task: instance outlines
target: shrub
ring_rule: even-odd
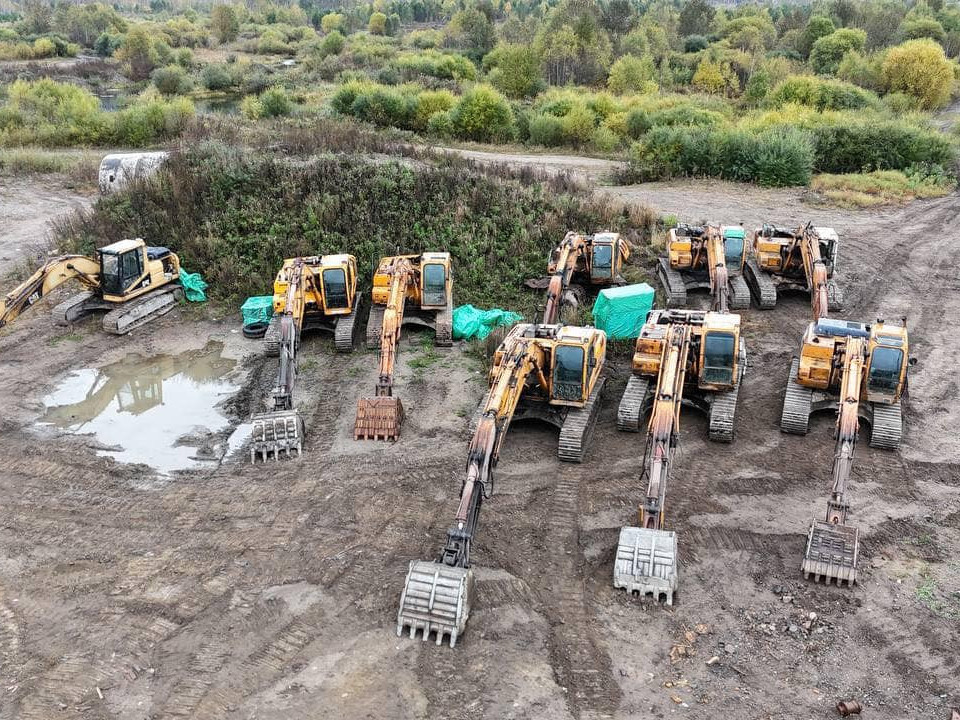
[[[901,92],[895,92],[884,96],[882,101],[884,106],[888,109],[895,115],[902,115],[908,113],[917,111],[919,107],[918,99],[914,97]]]
[[[240,84],[241,91],[245,94],[258,94],[264,91],[271,86],[272,81],[264,68],[260,67],[255,67],[246,71],[243,75]]]
[[[630,111],[626,117],[626,127],[628,135],[635,140],[639,138],[651,129],[652,125],[649,112],[639,108]]]
[[[684,52],[689,53],[695,53],[704,50],[708,47],[709,43],[708,39],[702,35],[693,34],[688,36],[683,39],[684,45]]]
[[[406,96],[396,89],[374,86],[371,90],[358,94],[351,106],[350,113],[360,119],[381,126],[407,127],[413,115],[413,109]]]
[[[437,112],[429,117],[427,124],[427,132],[431,135],[442,138],[448,138],[452,136],[453,132],[453,123],[449,112]]]
[[[744,99],[750,104],[755,106],[760,104],[767,96],[771,88],[771,81],[769,73],[765,69],[760,68],[751,75],[747,83],[744,94]]]
[[[887,89],[892,92],[902,92],[914,96],[923,108],[928,109],[941,107],[949,101],[954,79],[953,65],[947,60],[940,45],[930,39],[910,40],[890,50],[887,54],[882,66],[882,78]]]
[[[161,42],[156,42],[147,29],[141,26],[132,29],[124,36],[122,44],[115,54],[117,58],[126,64],[128,75],[134,80],[142,80],[147,78],[158,65],[167,64],[171,52],[169,46]]]
[[[38,58],[46,58],[56,55],[56,46],[52,40],[48,38],[39,38],[33,42],[33,57]]]
[[[448,111],[454,106],[456,99],[451,92],[443,90],[425,91],[419,93],[416,98],[416,109],[412,124],[415,130],[426,130],[430,120],[434,115],[442,113],[446,115]]]
[[[159,140],[174,137],[180,134],[195,114],[193,103],[188,98],[178,98],[167,100],[145,94],[138,103],[116,113],[116,119],[112,142],[125,146],[140,147]]]
[[[293,104],[287,91],[283,87],[275,86],[263,92],[259,97],[262,117],[276,117],[289,115],[293,109]]]
[[[704,59],[699,63],[691,81],[691,85],[698,89],[711,94],[719,94],[723,92],[727,85],[727,78],[720,64],[706,59]]]
[[[837,69],[836,74],[839,79],[873,91],[880,91],[882,87],[881,69],[883,56],[878,54],[867,57],[856,51],[848,51],[843,57]]]
[[[430,49],[439,48],[443,42],[443,35],[441,31],[437,30],[417,30],[410,33],[407,38],[413,47],[420,49]]]
[[[230,42],[236,39],[239,29],[239,19],[236,11],[231,5],[214,5],[211,10],[211,28],[215,36],[220,43]]]
[[[477,85],[466,91],[451,112],[451,117],[455,133],[462,138],[484,142],[509,140],[513,136],[514,124],[513,113],[505,98],[489,85]]]
[[[901,39],[906,40],[928,38],[940,43],[945,40],[946,34],[943,26],[935,18],[929,17],[918,17],[916,18],[907,18],[901,23],[898,34]]]
[[[564,141],[562,123],[560,119],[553,115],[549,114],[535,114],[529,120],[528,125],[529,141],[534,144],[549,147],[553,147],[561,145]]]
[[[620,137],[612,130],[605,126],[599,126],[594,132],[591,138],[591,145],[597,150],[601,152],[608,153],[616,149],[620,143]]]
[[[288,44],[285,36],[278,31],[272,29],[268,29],[261,35],[256,47],[256,52],[263,54],[291,54],[293,51],[292,45]]]
[[[170,95],[185,94],[192,90],[192,82],[182,67],[175,65],[171,65],[164,68],[159,68],[152,73],[151,78],[153,84],[163,95]]]
[[[341,32],[345,29],[345,18],[343,14],[334,12],[332,13],[328,13],[321,18],[321,28],[324,33]]]
[[[788,103],[796,103],[815,108],[819,111],[832,110],[858,109],[878,106],[878,98],[872,93],[856,86],[841,81],[829,80],[812,76],[793,76],[778,85],[769,96],[768,101],[771,106],[778,107]]]
[[[209,64],[204,67],[201,73],[201,82],[206,89],[213,91],[220,91],[229,89],[235,86],[236,80],[230,66],[222,64]]]
[[[0,144],[8,146],[34,143],[47,146],[95,144],[102,141],[109,129],[109,121],[105,113],[101,111],[97,98],[87,90],[70,84],[59,83],[49,79],[42,79],[34,82],[18,80],[7,87],[7,102],[0,109]]]
[[[699,128],[661,127],[650,130],[643,140],[632,145],[630,161],[632,170],[643,180],[677,176],[715,176],[733,180],[754,182],[769,186],[804,185],[809,182],[813,160],[813,151],[809,138],[801,131],[790,127],[772,128],[756,134],[740,130]]]
[[[656,76],[656,70],[651,57],[638,58],[632,55],[624,55],[616,61],[610,69],[607,86],[611,90],[619,94],[624,94],[629,92],[638,93],[652,92],[656,90],[656,84],[654,80]]]
[[[330,55],[338,55],[343,51],[345,44],[345,37],[337,30],[333,30],[320,42],[320,50],[323,57]]]
[[[387,16],[381,12],[375,12],[370,15],[368,26],[368,32],[375,35],[385,35],[387,28]]]
[[[585,105],[577,105],[562,118],[561,122],[565,141],[571,144],[579,146],[587,143],[593,135],[596,128],[596,117]]]
[[[916,127],[897,120],[867,120],[858,122],[840,122],[816,126],[812,130],[816,151],[815,167],[818,172],[843,173],[890,169],[903,169],[918,163],[925,163],[947,167],[951,166],[955,158],[954,150],[949,140],[939,132]]]
[[[810,64],[817,73],[824,74],[832,74],[836,72],[844,54],[852,50],[862,52],[866,42],[866,34],[863,30],[847,28],[842,28],[830,34],[819,38],[813,45],[810,54]]]
[[[194,64],[194,58],[193,53],[189,48],[183,47],[177,50],[175,54],[175,60],[176,64],[185,69],[191,69]]]
[[[351,81],[340,86],[334,93],[331,99],[331,105],[334,110],[341,114],[350,114],[354,102],[359,95],[368,91],[372,86],[368,83],[357,81]]]
[[[240,111],[243,116],[249,119],[259,119],[263,114],[263,109],[259,99],[251,95],[243,98],[240,104]]]

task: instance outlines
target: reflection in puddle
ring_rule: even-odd
[[[99,369],[84,369],[71,372],[43,402],[48,409],[41,420],[75,434],[93,434],[105,448],[101,451],[121,461],[146,464],[164,473],[198,466],[201,460],[218,461],[227,448],[225,443],[213,435],[229,427],[229,420],[214,407],[239,388],[224,378],[234,367],[235,361],[221,357],[222,343],[210,343],[202,350],[171,356],[144,358],[133,356]]]

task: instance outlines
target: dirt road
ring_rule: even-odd
[[[774,311],[743,313],[750,356],[734,445],[708,444],[705,418],[684,413],[681,449],[667,498],[667,522],[679,534],[682,562],[678,603],[668,608],[634,600],[611,587],[612,562],[620,526],[633,522],[642,490],[638,481],[642,439],[615,431],[615,412],[628,370],[625,357],[612,362],[592,452],[580,467],[556,460],[556,434],[538,425],[516,425],[505,443],[494,497],[485,503],[475,555],[478,600],[464,636],[454,650],[394,636],[398,597],[409,560],[435,556],[457,502],[469,412],[484,388],[475,361],[459,347],[429,354],[413,332],[402,350],[398,388],[409,417],[398,444],[355,443],[350,435],[356,398],[375,382],[375,354],[334,355],[327,340],[306,341],[301,385],[309,435],[304,459],[254,466],[238,462],[163,479],[144,466],[123,465],[97,455],[88,437],[40,438],[32,426],[43,396],[70,368],[99,366],[124,356],[197,349],[211,337],[224,343],[224,355],[243,359],[245,387],[226,407],[237,423],[259,406],[273,380],[273,366],[235,332],[235,321],[185,321],[178,309],[156,325],[123,338],[103,335],[91,321],[70,335],[48,323],[41,306],[0,334],[0,499],[0,720],[196,718],[620,718],[830,718],[837,700],[857,698],[871,718],[945,718],[960,701],[960,456],[953,320],[960,316],[960,245],[946,235],[960,205],[956,196],[882,212],[809,211],[792,196],[708,182],[607,189],[689,218],[796,221],[809,217],[837,228],[843,240],[838,278],[848,297],[847,319],[909,316],[914,355],[904,446],[897,454],[859,445],[851,501],[862,539],[862,582],[850,591],[803,582],[798,570],[809,520],[824,513],[832,458],[832,418],[819,416],[807,437],[783,436],[777,426],[787,371],[809,311],[804,297],[785,298]]]

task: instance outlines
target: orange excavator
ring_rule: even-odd
[[[766,224],[754,232],[752,256],[747,259],[744,266],[744,277],[760,310],[774,308],[779,290],[798,290],[810,293],[815,318],[826,317],[828,310],[842,310],[843,292],[832,279],[839,253],[839,238],[832,228],[814,226],[809,222],[795,231]]]
[[[792,362],[781,418],[781,430],[792,433],[806,434],[809,417],[814,411],[836,408],[838,413],[831,493],[825,521],[814,521],[810,527],[802,570],[805,577],[851,585],[856,582],[859,551],[859,534],[857,529],[846,524],[848,510],[847,487],[851,474],[860,418],[871,425],[870,446],[891,449],[899,447],[902,433],[901,403],[907,384],[909,341],[905,322],[900,326],[890,326],[879,320],[873,325],[831,319],[823,317],[810,324],[803,338],[800,357]]]
[[[402,326],[410,323],[433,327],[437,346],[452,346],[452,270],[449,252],[427,252],[420,255],[401,255],[382,258],[374,277],[372,295],[373,304],[367,326],[367,347],[379,347],[379,376],[373,397],[359,398],[355,423],[355,439],[376,439],[396,441],[399,437],[404,416],[404,408],[399,398],[393,395],[394,376],[397,350]]]
[[[585,235],[571,231],[567,233],[563,240],[553,251],[548,263],[548,280],[545,304],[542,319],[542,324],[554,324],[560,321],[561,307],[576,307],[584,301],[582,285],[603,286],[623,284],[621,273],[623,265],[629,257],[629,247],[619,234],[607,232]],[[538,281],[529,281],[527,285],[538,286]]]
[[[746,252],[745,233],[741,227],[711,225],[697,226],[680,224],[669,231],[665,256],[660,258],[657,268],[657,273],[666,293],[668,307],[684,307],[687,303],[687,291],[695,289],[709,289],[711,296],[713,311],[727,312],[731,309],[743,309],[750,306],[750,292],[742,273]]]
[[[631,379],[620,405],[618,428],[635,431],[646,413],[650,412],[641,480],[646,479],[646,495],[638,514],[639,526],[622,527],[615,559],[613,578],[614,586],[641,595],[650,595],[671,605],[678,582],[676,532],[664,530],[664,504],[674,452],[679,442],[681,407],[687,403],[710,414],[710,439],[729,443],[733,438],[733,427],[737,393],[745,370],[746,351],[740,332],[740,315],[679,309],[651,310],[637,338]],[[650,377],[657,379],[653,393],[648,390]]]
[[[494,470],[512,420],[536,418],[560,428],[558,456],[562,461],[581,462],[595,426],[604,379],[600,376],[605,362],[606,334],[596,328],[553,325],[518,324],[512,328],[494,355],[489,392],[478,409],[473,436],[467,450],[466,470],[453,526],[447,532],[447,540],[436,562],[411,561],[401,598],[397,622],[397,635],[408,627],[411,639],[421,630],[424,642],[434,632],[438,646],[447,635],[452,648],[465,627],[471,607],[473,580],[470,553],[477,532],[481,503],[494,493]]]

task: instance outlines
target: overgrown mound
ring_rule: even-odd
[[[482,305],[523,305],[523,280],[544,274],[548,253],[569,229],[623,231],[636,243],[646,238],[655,219],[645,208],[628,210],[607,202],[565,177],[539,178],[498,167],[484,169],[462,160],[446,157],[422,161],[376,161],[356,155],[327,155],[301,161],[209,143],[173,156],[158,176],[123,193],[100,199],[91,211],[80,213],[57,228],[58,239],[64,250],[86,252],[120,238],[141,236],[153,245],[166,245],[180,254],[185,267],[202,272],[210,283],[212,295],[223,299],[270,293],[274,276],[284,257],[342,252],[357,256],[361,283],[368,288],[376,261],[384,254],[448,249],[453,255],[456,302]]]

